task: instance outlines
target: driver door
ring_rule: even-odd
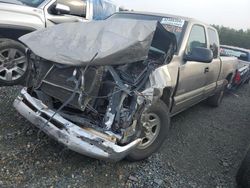
[[[174,98],[174,105],[172,113],[177,113],[199,102],[203,99],[204,99],[204,89],[206,82],[206,72],[208,65],[205,63],[193,61],[184,61],[184,59],[180,67],[179,74],[179,82],[177,88],[176,94]],[[197,47],[203,47],[207,48],[207,43],[206,36],[205,27],[201,25],[193,25],[190,34],[186,48],[186,52],[184,53],[188,54],[192,52],[192,48]]]

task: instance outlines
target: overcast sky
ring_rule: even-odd
[[[222,25],[230,27],[237,29],[250,29],[250,0],[170,0],[113,0],[120,5],[124,5],[125,8],[133,9],[139,11],[161,12],[162,13],[175,14],[183,16],[192,17],[200,20],[210,24]]]

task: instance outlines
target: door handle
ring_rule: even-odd
[[[205,74],[209,72],[209,67],[206,67],[204,70],[204,72]]]

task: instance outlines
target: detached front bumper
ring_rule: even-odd
[[[29,94],[25,88],[21,92],[20,96],[14,101],[14,106],[19,113],[36,126],[48,135],[64,145],[70,149],[81,154],[91,157],[104,160],[113,161],[117,161],[121,160],[128,155],[130,151],[134,149],[141,141],[141,139],[138,139],[129,144],[125,146],[120,146],[116,144],[116,139],[108,135],[89,128],[84,128],[80,127],[73,123],[63,118],[61,115],[57,114],[52,118],[50,118],[54,115],[54,111],[51,110],[39,100],[33,97]],[[52,120],[48,123],[46,122],[50,119]]]

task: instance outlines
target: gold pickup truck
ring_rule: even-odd
[[[231,57],[221,58],[219,52],[220,45],[217,31],[211,26],[196,20],[173,15],[133,12],[120,12],[115,14],[103,21],[94,21],[87,23],[68,23],[55,26],[23,36],[19,39],[28,47],[27,54],[32,70],[27,85],[15,101],[14,106],[19,113],[47,134],[74,151],[96,158],[113,161],[117,161],[126,158],[133,161],[145,159],[158,150],[169,134],[170,122],[170,117],[204,100],[213,106],[219,106],[223,98],[224,90],[235,74],[238,59]]]

